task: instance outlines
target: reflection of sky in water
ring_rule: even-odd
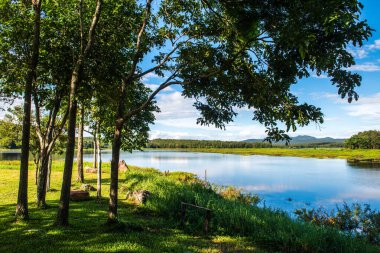
[[[322,159],[266,156],[247,156],[220,154],[162,151],[143,151],[145,152],[122,153],[120,158],[130,164],[145,167],[153,167],[160,170],[179,171],[186,171],[194,173],[203,178],[207,169],[207,178],[210,182],[223,185],[234,185],[241,188],[245,191],[259,194],[265,201],[265,205],[290,211],[299,208],[320,207],[333,208],[337,203],[348,202],[369,203],[373,208],[380,209],[380,169],[372,168],[373,169],[360,168],[349,165],[344,159]],[[103,161],[111,161],[111,151],[104,151],[103,156]],[[93,154],[85,154],[85,160],[90,161]]]
[[[194,173],[203,178],[207,169],[207,179],[213,183],[224,185],[234,185],[248,192],[257,193],[265,199],[265,205],[290,211],[297,208],[320,207],[333,208],[337,203],[348,202],[370,203],[373,208],[380,209],[380,189],[377,185],[380,181],[380,169],[359,169],[349,165],[343,159],[321,159],[286,157],[260,156],[248,156],[185,152],[159,151],[143,151],[145,152],[122,153],[121,158],[129,164],[156,168],[161,170],[180,171],[186,171]],[[111,160],[111,154],[107,151],[103,156],[103,161]],[[91,160],[91,155],[86,155],[85,159]]]

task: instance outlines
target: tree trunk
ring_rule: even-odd
[[[98,121],[97,126],[97,142],[98,160],[98,164],[97,181],[97,197],[99,201],[101,198],[101,180],[102,166],[101,151],[100,134],[100,124]]]
[[[68,133],[64,168],[60,199],[58,212],[57,219],[57,225],[63,226],[67,226],[68,224],[69,207],[70,195],[71,182],[73,165],[75,144],[75,133],[76,121],[77,105],[77,101],[73,100],[73,96],[71,94],[70,99],[71,99],[70,104],[69,118]],[[79,80],[73,80],[77,83]]]
[[[84,121],[84,107],[83,104],[80,110],[80,116],[81,116],[78,129],[78,141],[77,160],[77,172],[78,170],[77,181],[83,183],[84,183],[83,163],[83,141]]]
[[[38,175],[40,162],[40,158],[39,155],[35,163],[35,185],[39,184],[38,183]]]
[[[60,200],[56,223],[57,225],[62,226],[68,226],[69,209],[70,193],[71,181],[73,165],[75,144],[75,133],[77,109],[77,104],[76,91],[80,84],[85,60],[87,55],[93,44],[95,31],[101,12],[102,0],[97,0],[97,4],[93,19],[89,31],[89,36],[87,44],[84,50],[82,49],[74,68],[71,78],[70,86],[69,109],[68,135],[67,140],[66,152],[64,169]]]
[[[31,106],[32,86],[33,82],[36,78],[36,70],[38,63],[39,55],[40,37],[41,5],[42,0],[38,1],[33,1],[34,17],[34,36],[32,44],[32,55],[30,64],[26,79],[24,93],[24,112],[23,119],[22,142],[22,146],[20,168],[20,176],[18,194],[16,210],[15,214],[17,218],[28,220],[29,219],[28,206],[28,171],[29,149],[30,139],[31,117]]]
[[[37,190],[37,206],[40,208],[45,208],[46,206],[46,188],[48,175],[49,159],[50,156],[45,147],[41,151],[41,160],[40,164],[38,181]]]
[[[112,146],[112,152],[111,171],[110,194],[109,206],[108,219],[108,223],[113,223],[117,222],[118,194],[118,166],[120,154],[121,140],[122,123],[119,118],[116,123],[115,128],[114,136]]]
[[[93,132],[93,168],[97,168],[98,160],[97,153],[98,155],[97,148],[97,134],[95,129]]]
[[[46,191],[50,191],[51,174],[52,166],[52,154],[50,154],[49,157],[48,169],[48,173],[46,187]]]

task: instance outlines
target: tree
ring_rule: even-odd
[[[347,97],[349,102],[359,97],[353,89],[360,84],[360,76],[345,69],[354,64],[353,58],[346,49],[349,44],[360,45],[371,35],[371,30],[365,21],[358,20],[361,6],[357,1],[332,1],[327,5],[322,2],[293,0],[283,1],[268,0],[264,1],[160,1],[158,8],[152,10],[151,1],[147,0],[145,6],[131,5],[123,7],[130,10],[128,19],[120,12],[113,10],[113,14],[117,26],[111,22],[103,23],[104,29],[112,34],[129,34],[115,39],[108,35],[114,48],[110,50],[114,57],[113,65],[121,76],[119,92],[121,98],[146,75],[154,73],[164,79],[149,96],[137,103],[126,106],[123,99],[119,99],[118,108],[114,117],[114,133],[112,151],[109,217],[110,222],[117,220],[117,194],[118,164],[123,125],[132,118],[138,118],[141,112],[150,106],[157,94],[169,86],[181,85],[183,97],[190,97],[196,100],[194,105],[201,115],[197,122],[202,125],[214,125],[219,128],[224,128],[225,124],[232,121],[236,114],[235,109],[245,107],[254,108],[253,119],[267,126],[268,141],[289,140],[287,132],[314,122],[323,124],[323,115],[320,109],[306,103],[300,104],[296,96],[290,92],[290,87],[300,79],[309,77],[313,70],[319,75],[326,72],[342,97]],[[145,69],[139,66],[140,62],[152,59],[152,67]],[[283,122],[286,128],[280,129],[278,122]],[[119,65],[119,61],[126,59],[125,63]],[[152,56],[153,49],[158,53]]]
[[[380,149],[380,131],[374,130],[370,130],[368,131],[364,131],[354,135],[345,141],[345,145],[347,148],[354,149]]]
[[[16,210],[16,217],[27,220],[29,219],[27,190],[28,186],[28,170],[29,146],[31,123],[31,106],[32,88],[33,82],[37,80],[37,73],[36,73],[39,57],[40,35],[41,7],[43,0],[38,0],[34,1],[31,1],[31,5],[25,6],[21,3],[17,3],[13,5],[6,6],[3,10],[8,8],[13,9],[17,5],[23,8],[21,12],[25,11],[32,6],[33,12],[33,35],[25,40],[28,41],[30,38],[31,44],[25,44],[31,48],[29,52],[31,56],[26,58],[25,60],[28,64],[24,81],[25,84],[24,89],[23,121],[22,126],[22,147],[21,154],[20,175],[18,195]],[[10,15],[14,14],[18,11],[12,11]],[[24,14],[20,17],[26,17]],[[17,51],[17,48],[12,48]],[[9,55],[9,51],[6,53]]]
[[[16,106],[12,108],[8,108],[8,112],[5,116],[3,120],[0,120],[0,145],[1,147],[12,148],[19,148],[21,145],[21,134],[22,128],[23,110],[21,106]]]
[[[89,53],[93,46],[96,28],[100,17],[103,0],[97,0],[93,18],[90,26],[88,30],[88,38],[86,44],[84,40],[84,31],[83,24],[84,20],[83,13],[83,1],[81,0],[79,8],[80,16],[81,40],[80,42],[81,48],[77,56],[76,62],[73,69],[70,84],[69,111],[68,126],[68,139],[66,149],[65,166],[64,164],[63,180],[61,190],[60,201],[57,218],[57,225],[64,226],[68,225],[70,189],[74,154],[75,140],[75,132],[77,109],[77,89],[79,89],[83,76],[83,69]]]

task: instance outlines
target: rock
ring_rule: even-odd
[[[73,201],[82,201],[89,200],[90,198],[89,192],[88,191],[80,190],[74,190],[70,191],[70,200]]]
[[[87,173],[97,173],[98,169],[97,171],[97,168],[85,167],[86,174]]]
[[[89,191],[96,191],[96,188],[93,186],[89,184],[83,184],[81,187],[82,190]]]
[[[125,172],[129,170],[129,168],[124,160],[123,160],[119,162],[118,167],[119,171],[121,172]]]
[[[145,190],[137,190],[132,193],[133,198],[138,201],[139,204],[145,204],[147,199],[150,195],[151,193],[149,191]]]

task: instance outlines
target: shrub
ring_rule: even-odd
[[[323,208],[307,210],[303,209],[296,210],[295,213],[300,220],[322,226],[333,227],[338,229],[349,235],[359,238],[363,238],[369,242],[380,245],[380,213],[372,210],[369,205],[352,204],[351,208],[346,202],[342,207],[337,206],[337,210],[328,211]]]

